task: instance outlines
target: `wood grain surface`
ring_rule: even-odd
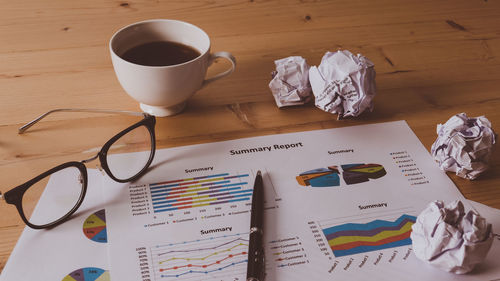
[[[55,165],[65,161],[85,159],[86,151],[98,148],[114,134],[134,122],[134,118],[106,114],[62,113],[52,116],[28,133],[18,136],[17,127],[46,111],[56,108],[101,108],[139,110],[137,102],[124,93],[114,74],[108,48],[108,40],[119,27],[141,20],[160,18],[177,19],[190,22],[202,28],[211,36],[211,51],[230,51],[237,59],[237,68],[233,74],[202,89],[190,100],[185,111],[173,117],[159,118],[157,124],[158,144],[160,148],[254,136],[400,120],[406,120],[428,151],[436,136],[436,124],[444,122],[456,113],[465,112],[470,116],[485,115],[492,123],[495,130],[500,133],[500,2],[489,0],[348,1],[344,0],[325,1],[305,0],[297,1],[249,0],[176,1],[148,0],[97,1],[35,0],[14,1],[0,0],[0,191],[4,192]],[[356,118],[337,121],[336,116],[317,109],[311,104],[278,110],[268,87],[275,60],[293,55],[304,56],[310,65],[318,65],[324,52],[347,49],[354,53],[361,53],[375,63],[377,88],[374,111]],[[475,181],[467,181],[452,174],[448,175],[466,197],[500,209],[500,153],[497,147],[491,159],[491,169]],[[0,270],[3,268],[24,226],[14,207],[0,201]],[[222,59],[209,69],[209,76],[228,66]]]

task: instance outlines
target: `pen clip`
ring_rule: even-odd
[[[257,227],[251,227],[250,232],[250,234],[257,233],[259,233],[261,236],[263,233],[262,229],[261,229]]]

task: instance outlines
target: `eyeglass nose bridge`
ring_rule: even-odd
[[[81,163],[85,164],[95,160],[99,158],[99,154],[97,154],[92,157],[81,161]],[[101,166],[101,165],[102,164],[98,163],[97,162],[96,167],[104,176],[105,174],[105,172]]]
[[[93,157],[83,160],[79,161],[84,164],[95,160],[99,157],[99,154],[94,155]]]

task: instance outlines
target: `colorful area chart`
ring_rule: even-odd
[[[101,243],[107,243],[106,219],[105,218],[105,210],[101,209],[88,217],[84,222],[83,227],[83,231],[86,237],[93,241]]]
[[[327,168],[320,168],[304,172],[295,178],[299,184],[303,186],[320,187],[332,187],[340,185],[339,169],[338,166],[330,166]],[[375,179],[385,176],[386,172],[383,166],[379,164],[348,164],[346,165],[341,165],[342,171],[342,176],[346,184],[349,185],[369,181],[369,179]]]
[[[339,257],[367,252],[402,246],[407,245],[411,245],[412,242],[410,238],[411,226],[416,222],[416,217],[404,214],[394,221],[376,220],[366,223],[348,223],[322,229],[323,232],[335,257]]]
[[[69,274],[62,279],[62,281],[110,281],[110,276],[108,271],[99,268],[91,267],[85,267],[87,268],[82,268],[74,271]]]

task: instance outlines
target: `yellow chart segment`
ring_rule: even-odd
[[[211,190],[207,187],[203,187],[205,188],[194,189],[196,190],[191,190],[187,191],[190,193],[185,193],[177,195],[177,196],[182,197],[189,197],[194,196],[201,197],[204,195],[198,195],[198,192],[201,191],[206,191]]]
[[[110,281],[111,279],[110,280],[110,275],[108,271],[105,271],[102,275],[95,280],[96,281]]]
[[[194,188],[203,187],[203,185],[201,184],[198,184],[194,185],[190,185],[186,187],[187,186],[173,187],[172,186],[171,191],[174,192],[182,190],[184,192],[188,191],[191,192],[196,190],[198,190]]]
[[[359,172],[368,173],[374,173],[379,171],[383,169],[385,169],[381,166],[377,167],[371,167],[356,169],[349,169],[349,171]]]
[[[83,228],[90,228],[102,226],[106,226],[106,222],[105,222],[99,218],[99,217],[94,214],[93,214],[90,216],[84,221]]]
[[[200,191],[206,191],[211,189],[209,187],[205,187],[201,185],[194,185],[187,188],[183,188],[185,189],[181,192],[182,191],[177,191],[177,193],[182,193],[177,196],[183,197],[187,197],[195,195]],[[202,187],[200,188],[194,188],[196,187]],[[175,191],[173,188],[172,190],[175,192]],[[172,192],[171,194],[176,194]]]
[[[330,240],[328,245],[333,246],[354,242],[375,242],[387,238],[399,235],[407,232],[411,230],[411,226],[413,225],[413,222],[407,222],[400,230],[383,231],[373,236],[343,236]]]

